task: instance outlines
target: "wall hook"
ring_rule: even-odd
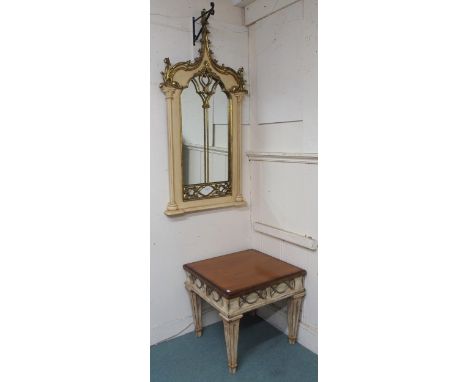
[[[193,46],[195,46],[195,44],[203,30],[206,26],[207,21],[210,16],[215,14],[214,7],[215,6],[214,2],[209,3],[211,7],[207,12],[204,8],[201,13],[202,14],[198,18],[192,17],[192,28],[193,42]],[[201,21],[202,26],[197,34],[195,32],[195,24],[201,17],[202,19],[202,23]]]

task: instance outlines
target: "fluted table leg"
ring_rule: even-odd
[[[239,326],[240,320],[243,315],[239,315],[234,317],[228,318],[220,314],[221,318],[223,319],[225,339],[227,352],[228,364],[229,372],[233,374],[237,371],[237,350],[239,331]]]
[[[288,302],[288,336],[290,344],[295,344],[297,338],[300,318],[302,309],[302,305],[305,294],[304,292],[291,296]]]
[[[195,329],[195,333],[198,338],[202,335],[202,309],[201,304],[202,300],[197,294],[190,290],[188,290],[189,295],[191,304],[193,319]]]

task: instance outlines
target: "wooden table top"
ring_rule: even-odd
[[[196,276],[216,290],[225,297],[231,298],[250,293],[276,283],[292,279],[296,277],[306,275],[305,270],[253,249],[242,251],[195,262],[186,264],[182,267],[187,271]]]

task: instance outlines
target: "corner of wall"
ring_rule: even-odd
[[[275,304],[271,304],[260,309],[257,314],[263,319],[282,332],[287,335],[288,334],[287,313],[286,309]],[[299,327],[299,331],[297,341],[302,345],[316,354],[318,354],[318,327],[316,326],[307,324],[301,321]]]

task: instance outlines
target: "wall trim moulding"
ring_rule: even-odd
[[[311,236],[288,231],[281,228],[275,227],[259,222],[253,222],[253,229],[258,232],[268,235],[299,246],[312,250],[317,250],[318,246],[317,240],[313,239]]]
[[[267,161],[274,162],[297,163],[314,164],[318,164],[318,153],[297,153],[275,152],[257,152],[249,151],[245,153],[250,161]]]

